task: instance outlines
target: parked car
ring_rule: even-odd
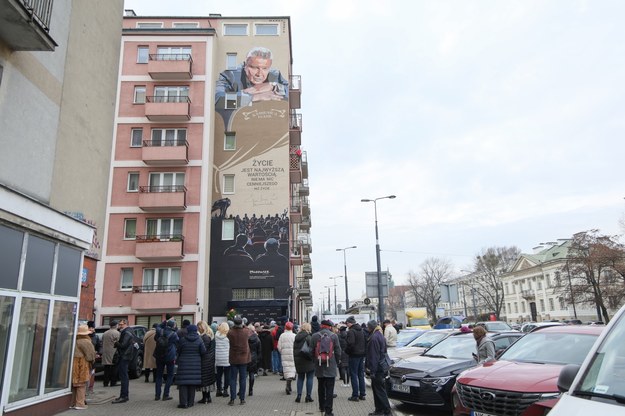
[[[449,329],[453,328],[460,329],[465,318],[462,316],[446,316],[438,319],[438,320],[432,329]]]
[[[590,351],[581,366],[574,364],[568,364],[562,369],[558,378],[558,389],[564,393],[549,415],[554,416],[607,415],[621,416],[625,415],[625,352],[623,348],[625,344],[625,305],[612,319]]]
[[[401,402],[437,408],[452,409],[451,391],[457,375],[463,370],[477,365],[471,354],[476,351],[476,343],[471,333],[456,332],[433,346],[424,354],[403,360],[391,366],[390,373],[386,386],[389,398],[401,401]],[[510,332],[506,333],[491,333],[487,334],[495,343],[498,352],[503,350],[524,334],[518,332]]]
[[[537,328],[551,326],[560,326],[564,325],[563,323],[555,322],[529,322],[522,325],[521,330],[523,332],[530,332]]]
[[[480,325],[485,327],[488,332],[501,332],[512,331],[512,329],[510,325],[503,321],[480,321],[482,322],[477,322],[476,325]]]
[[[422,329],[402,329],[397,336],[397,343],[396,348],[404,347],[413,340],[426,332],[426,330]]]
[[[458,376],[454,394],[454,416],[467,415],[499,416],[508,415],[524,415],[529,406],[535,402],[552,399],[551,406],[555,405],[555,400],[560,394],[557,388],[556,381],[562,367],[568,363],[581,363],[602,331],[601,327],[559,325],[538,327],[521,338],[502,354],[497,361],[490,362],[464,372]]]
[[[458,333],[460,331],[453,329],[442,329],[438,330],[434,329],[424,333],[416,338],[404,347],[400,348],[396,348],[388,351],[390,358],[396,363],[404,359],[422,354],[422,353],[450,335],[454,333]]]
[[[143,337],[148,330],[145,326],[135,325],[129,325],[135,341],[139,346],[139,348],[135,350],[135,354],[129,365],[129,377],[132,379],[140,378],[143,370],[143,360],[144,348]],[[97,375],[103,374],[103,366],[101,360],[101,348],[98,355],[96,358],[94,367]],[[95,332],[101,342],[103,333],[111,328],[108,326],[100,326],[95,328]]]

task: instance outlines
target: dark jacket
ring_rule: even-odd
[[[273,340],[272,333],[268,330],[263,330],[258,334],[259,340],[260,338],[261,350],[260,367],[265,370],[272,369],[272,362]]]
[[[206,354],[206,347],[197,332],[193,331],[187,331],[187,335],[179,340],[177,361],[178,367],[176,377],[176,385],[185,385],[200,386],[202,381],[201,360],[202,355]]]
[[[365,335],[360,324],[356,323],[349,328],[347,332],[347,354],[351,357],[365,357],[366,353],[366,346]]]
[[[316,315],[312,317],[311,325],[311,329],[312,329],[311,333],[314,334],[320,330],[320,324]]]
[[[349,356],[347,353],[347,335],[348,331],[346,329],[342,329],[338,334],[338,336],[342,352],[341,358],[341,362],[340,367],[348,367],[349,361]]]
[[[312,335],[302,329],[300,332],[296,334],[293,347],[294,359],[297,374],[306,373],[315,369],[314,364],[313,358],[307,358],[300,354],[301,349],[304,342],[307,342],[311,349],[314,350],[314,347],[312,345]]]
[[[248,372],[256,372],[258,368],[258,364],[261,358],[262,351],[260,339],[259,338],[255,331],[250,331],[250,335],[248,339],[248,343],[250,351],[251,360],[248,364]]]
[[[119,341],[115,343],[115,347],[117,348],[120,360],[125,360],[130,361],[133,357],[135,352],[134,343],[135,343],[133,334],[130,327],[125,327],[121,332]]]
[[[204,334],[200,337],[207,351],[201,358],[201,386],[209,386],[215,384],[216,380],[215,371],[215,341],[206,334]]]
[[[331,337],[334,345],[332,359],[328,362],[319,362],[319,360],[315,358],[313,359],[315,366],[315,376],[318,378],[335,378],[337,373],[338,363],[340,362],[341,352],[340,343],[336,334],[335,334],[326,328],[322,328],[320,331],[312,335],[311,344],[315,350],[318,340],[325,334]]]
[[[251,360],[251,355],[248,341],[249,337],[249,332],[248,328],[241,325],[234,325],[228,332],[227,337],[230,343],[229,356],[229,361],[230,365],[235,365],[248,364]]]
[[[179,339],[175,331],[168,327],[163,328],[161,325],[157,330],[155,334],[155,341],[157,341],[160,337],[165,336],[168,340],[168,350],[166,356],[161,358],[156,355],[156,350],[154,356],[156,359],[157,363],[168,363],[176,359],[177,351],[177,346]]]
[[[376,374],[378,370],[379,363],[383,355],[387,350],[386,343],[384,336],[381,331],[377,330],[370,335],[369,340],[367,347],[366,366],[370,371],[372,375]]]

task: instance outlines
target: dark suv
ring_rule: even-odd
[[[135,349],[135,353],[129,365],[129,376],[132,380],[140,377],[142,373],[143,363],[144,346],[143,339],[145,334],[148,330],[145,326],[135,325],[130,325],[129,327],[134,337],[134,341],[139,345],[139,349]],[[101,346],[95,361],[95,367],[96,375],[101,375],[103,372],[103,366],[101,360],[102,348]],[[100,326],[95,328],[96,335],[100,340],[100,346],[102,339],[102,335],[111,327],[107,326]]]

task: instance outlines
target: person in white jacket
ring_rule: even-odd
[[[216,396],[229,397],[228,391],[228,387],[230,383],[229,342],[227,335],[229,328],[228,322],[222,322],[218,327],[215,336],[215,355],[216,377]],[[223,391],[222,388],[222,379],[223,381]]]
[[[293,323],[288,321],[285,325],[285,330],[279,337],[277,346],[282,359],[283,373],[286,380],[286,386],[285,391],[287,395],[291,395],[291,383],[296,377],[296,370],[293,350],[295,335],[293,332]]]
[[[384,329],[384,336],[386,340],[387,347],[396,347],[397,345],[397,331],[392,324],[390,320],[386,319],[383,323]]]

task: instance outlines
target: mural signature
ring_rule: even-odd
[[[244,120],[248,120],[253,118],[262,119],[267,119],[277,117],[281,118],[285,118],[287,110],[282,110],[270,109],[272,110],[262,111],[255,110],[247,112],[243,111],[241,112],[244,118]]]

